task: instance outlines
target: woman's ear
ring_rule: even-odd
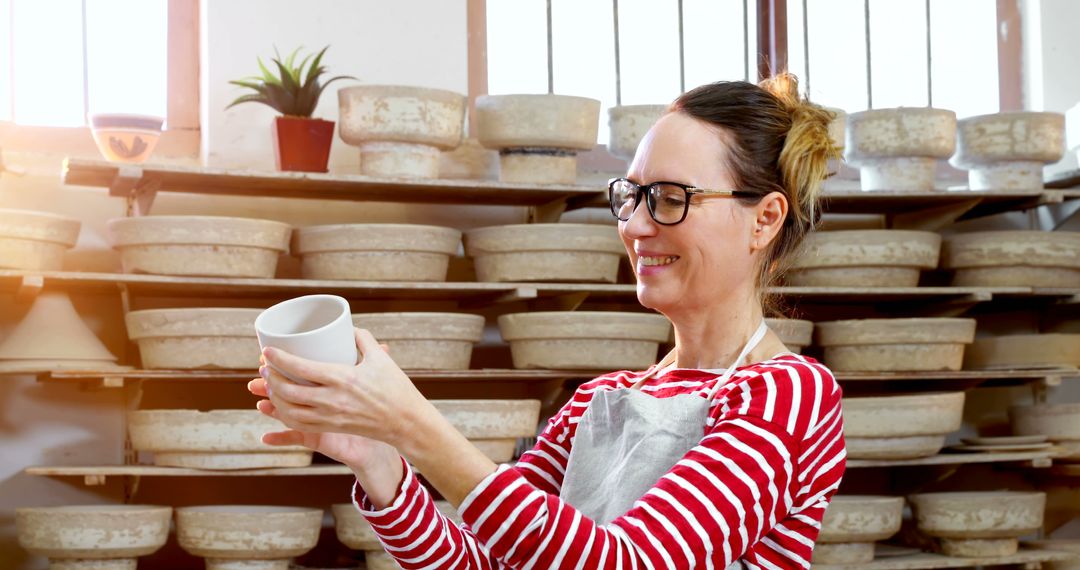
[[[782,228],[788,212],[788,202],[785,196],[779,192],[771,192],[764,197],[754,208],[755,215],[751,238],[751,246],[754,251],[766,249],[779,234]]]

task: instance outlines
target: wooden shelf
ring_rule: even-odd
[[[155,194],[160,191],[222,195],[420,203],[531,206],[606,207],[605,188],[589,185],[546,185],[505,183],[491,180],[378,178],[358,175],[242,170],[155,164],[119,165],[100,160],[69,159],[64,164],[63,182],[67,184],[110,188],[111,195],[129,198],[141,202],[141,213],[147,212]],[[914,227],[939,226],[959,220],[1062,202],[1065,196],[1059,190],[997,191],[939,190],[916,192],[881,191],[867,192],[856,189],[825,189],[823,207],[826,212],[845,213],[876,213],[889,215],[897,226]]]
[[[335,280],[179,277],[170,276],[112,273],[68,272],[45,272],[31,273],[13,270],[0,270],[0,293],[18,293],[26,289],[53,286],[70,290],[113,291],[122,286],[132,295],[189,297],[226,296],[254,298],[276,298],[315,293],[336,294],[352,298],[412,300],[452,300],[479,304],[586,294],[592,299],[630,301],[636,299],[636,287],[631,284],[515,283],[451,282],[379,282]]]
[[[605,188],[592,185],[548,185],[509,183],[488,180],[379,178],[359,175],[222,169],[216,168],[150,164],[123,166],[100,160],[69,159],[65,161],[62,177],[65,184],[110,188],[110,195],[128,197],[134,192],[178,192],[198,194],[290,198],[447,204],[537,206],[568,200],[604,200]]]
[[[450,300],[478,304],[587,295],[590,301],[636,302],[636,287],[632,284],[438,282],[385,282],[333,280],[183,277],[116,273],[72,272],[34,272],[0,269],[0,293],[32,294],[46,287],[88,291],[113,291],[124,287],[131,295],[148,296],[188,297],[225,296],[272,299],[312,293],[336,294],[355,299]],[[973,303],[988,302],[997,299],[1039,298],[1065,300],[1080,296],[1080,289],[1036,289],[1021,287],[911,287],[889,288],[823,287],[776,287],[769,291],[785,297],[823,303],[935,302]]]
[[[1045,178],[1044,181],[1046,188],[1055,189],[1074,189],[1080,186],[1080,168],[1059,172]]]
[[[848,468],[893,467],[916,466],[951,465],[994,463],[1022,463],[1028,466],[1041,468],[1050,467],[1053,458],[1057,451],[1050,449],[1026,452],[983,452],[961,453],[943,453],[930,457],[902,460],[886,460],[848,459],[846,464]]]
[[[813,570],[912,570],[960,568],[1017,564],[1030,564],[1042,562],[1069,560],[1076,557],[1075,553],[1045,550],[1030,550],[1024,549],[1011,556],[992,558],[969,558],[951,557],[938,554],[922,553],[891,557],[880,557],[869,563],[846,565],[813,564]]]
[[[1052,466],[1048,472],[1051,476],[1068,477],[1080,477],[1080,463],[1072,463],[1068,464],[1057,464]]]
[[[1043,369],[1000,370],[974,370],[923,372],[835,372],[836,377],[839,381],[847,383],[866,383],[879,382],[909,384],[914,383],[922,383],[960,389],[986,385],[1020,385],[1037,382],[1047,386],[1059,386],[1064,378],[1080,378],[1080,368],[1047,368]]]
[[[258,376],[258,371],[230,370],[132,370],[119,372],[74,371],[55,371],[39,375],[39,381],[92,384],[97,387],[118,388],[131,381],[177,382],[228,381],[247,381]],[[422,370],[406,371],[410,378],[418,383],[439,382],[468,383],[501,382],[524,383],[536,383],[572,379],[592,379],[608,371],[490,369],[470,370]]]
[[[87,486],[102,485],[108,477],[130,476],[137,477],[237,477],[298,476],[335,476],[352,475],[352,471],[344,465],[336,464],[326,464],[303,467],[273,468],[234,470],[211,470],[145,465],[83,466],[41,466],[25,468],[25,473],[31,475],[55,477],[82,477]]]

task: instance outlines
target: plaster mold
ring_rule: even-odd
[[[437,226],[409,224],[343,224],[300,228],[295,235],[294,250],[301,258],[303,277],[309,279],[383,281],[413,281],[436,282],[445,281],[450,257],[458,252],[461,241],[461,232],[455,229]]]
[[[120,252],[124,272],[182,276],[274,278],[279,256],[287,251],[292,228],[287,224],[268,220],[206,216],[147,216],[109,220],[108,226],[111,244]]]
[[[671,326],[667,319],[658,314],[593,311],[557,311],[508,314],[499,317],[498,323],[503,339],[510,343],[514,368],[580,369],[591,370],[646,369],[656,361],[659,344],[668,340]]]
[[[488,282],[551,281],[558,282],[599,282],[614,283],[617,278],[619,263],[626,250],[615,228],[606,225],[588,224],[552,223],[548,224],[521,224],[474,229],[465,232],[465,253],[474,259],[478,281]]]
[[[961,369],[965,346],[974,340],[976,321],[972,319],[944,318],[902,318],[898,319],[859,319],[816,323],[816,343],[824,348],[824,362],[835,371],[955,371]]]
[[[340,137],[348,144],[359,147],[361,172],[366,176],[404,178],[439,178],[441,151],[454,150],[462,140],[467,99],[464,95],[450,91],[418,87],[385,85],[361,85],[338,89]]]

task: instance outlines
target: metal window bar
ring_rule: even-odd
[[[685,93],[686,89],[685,80],[684,28],[684,15],[683,0],[677,0],[678,12],[678,46],[679,62],[680,84],[680,93]]]
[[[927,69],[926,81],[927,85],[927,107],[933,107],[932,52],[932,33],[931,0],[925,0],[926,22],[926,47]],[[869,0],[864,0],[865,32],[867,83],[868,110],[873,108],[873,99],[871,53],[870,15],[870,5]],[[809,30],[808,21],[809,17],[808,6],[808,0],[802,0],[803,6],[803,37],[806,95],[810,97],[810,71]]]
[[[613,0],[613,9],[614,53],[616,102],[617,106],[621,105],[621,67],[619,37],[619,21],[618,0]]]
[[[8,74],[9,75],[8,88],[10,97],[9,100],[9,118],[13,123],[15,120],[15,91],[14,87],[15,79],[15,36],[14,31],[15,5],[15,1],[13,0],[8,5],[9,18],[8,19],[9,32],[8,36],[8,55],[9,59]]]
[[[926,16],[926,46],[927,68],[927,107],[933,107],[933,92],[932,69],[932,54],[931,15],[931,0],[926,0],[925,4]]]
[[[552,23],[552,0],[546,0],[546,20],[547,42],[547,61],[548,83],[548,94],[554,94],[553,63],[553,46]]]
[[[872,94],[873,90],[872,85],[871,45],[870,7],[870,0],[864,0],[865,35],[866,57],[867,89],[867,105],[868,109],[873,109],[873,103]]]
[[[811,92],[810,73],[810,54],[809,49],[808,0],[802,0],[802,23],[804,58],[804,74],[805,96],[809,101]]]
[[[621,65],[619,19],[619,0],[612,0],[614,48],[614,65],[616,105],[621,105]],[[683,0],[677,0],[680,83],[680,92],[686,92],[684,13]],[[742,0],[743,32],[743,53],[744,81],[749,81],[749,33],[748,0]],[[548,40],[549,92],[552,82],[553,74],[551,52],[552,47],[551,32],[551,0],[548,0]]]
[[[88,53],[87,11],[87,0],[81,0],[81,6],[82,62],[83,102],[83,112],[82,116],[84,125],[88,125],[89,105],[89,76]]]
[[[742,4],[743,26],[743,52],[744,74],[744,81],[749,82],[750,80],[749,45],[749,29],[748,6],[748,0],[743,0]]]

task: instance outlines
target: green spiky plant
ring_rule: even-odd
[[[261,76],[253,76],[228,82],[231,84],[251,89],[256,92],[243,95],[234,100],[226,109],[242,103],[252,102],[265,104],[285,116],[310,118],[314,112],[323,90],[332,82],[343,79],[356,79],[355,77],[342,75],[333,77],[324,83],[320,83],[320,78],[326,71],[326,67],[320,64],[328,45],[316,54],[309,54],[300,61],[299,65],[295,65],[295,60],[301,48],[295,50],[283,61],[275,47],[275,56],[271,61],[277,67],[278,75],[273,74],[263,62],[261,58],[257,58]]]

